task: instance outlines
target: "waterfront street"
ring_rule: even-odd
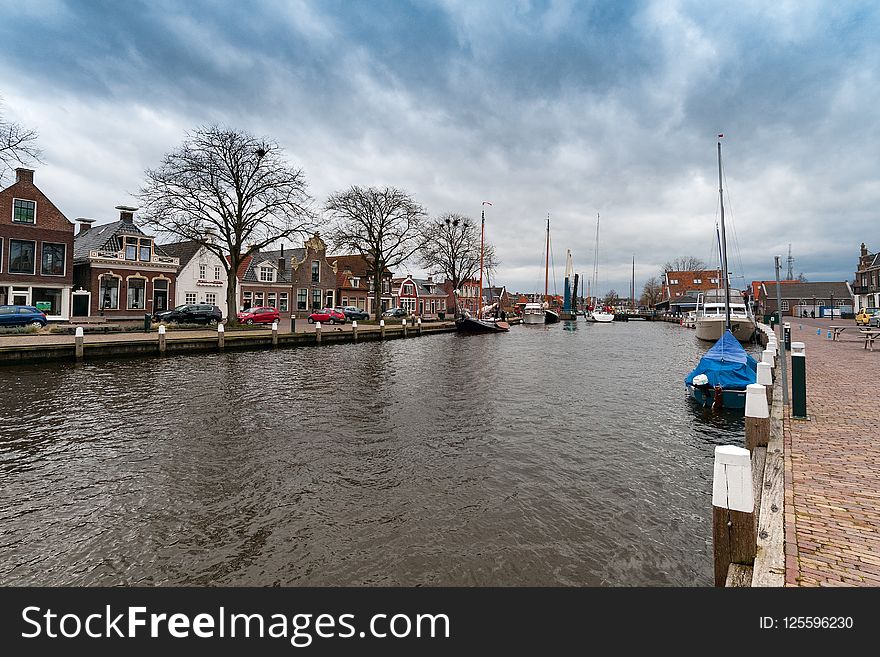
[[[880,366],[880,350],[867,351],[855,328],[844,331],[839,342],[828,338],[828,326],[854,324],[851,320],[832,320],[784,318],[792,323],[792,341],[805,343],[807,376],[807,405],[808,421],[792,420],[787,409],[784,424],[786,586],[880,586],[880,478],[880,418],[876,395]]]

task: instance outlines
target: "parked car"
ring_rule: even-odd
[[[237,313],[238,322],[250,325],[255,324],[270,324],[280,321],[280,313],[275,307],[259,306]]]
[[[46,314],[42,311],[33,306],[21,305],[2,305],[0,308],[0,327],[28,326],[26,325],[45,327],[48,322]]]
[[[308,317],[308,322],[313,323],[318,322],[335,324],[338,323],[344,324],[346,321],[346,316],[341,312],[332,308],[324,308],[324,309],[311,313]]]
[[[409,313],[408,314],[407,310],[401,307],[395,307],[389,309],[382,313],[382,317],[391,317],[400,318],[407,317]]]
[[[347,319],[352,320],[369,320],[370,315],[361,309],[353,306],[347,306],[343,307],[338,307],[333,309],[344,314]]]
[[[880,328],[880,311],[876,311],[878,312],[873,313],[869,319],[868,325],[871,327],[875,327]]]
[[[207,304],[183,304],[170,310],[158,312],[153,315],[153,321],[160,323],[177,323],[216,324],[223,321],[222,312],[218,306]]]
[[[855,319],[857,325],[868,325],[871,317],[873,313],[867,311],[869,310],[864,308],[856,314]]]

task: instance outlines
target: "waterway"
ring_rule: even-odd
[[[595,325],[583,321],[547,326],[515,326],[508,334],[479,336],[439,335],[416,339],[267,351],[0,368],[0,585],[447,585],[708,586],[712,584],[711,497],[713,450],[717,444],[743,444],[743,418],[699,409],[686,397],[682,379],[706,349],[689,330],[663,323],[636,322]]]

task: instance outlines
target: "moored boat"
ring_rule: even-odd
[[[690,396],[701,405],[744,410],[746,389],[748,385],[757,382],[757,361],[745,351],[741,344],[730,331],[726,331],[716,343],[701,359],[697,366],[686,376],[684,381]]]

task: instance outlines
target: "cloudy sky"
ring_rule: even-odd
[[[792,250],[795,271],[815,281],[852,279],[860,242],[880,250],[880,172],[877,111],[880,106],[880,6],[876,2],[742,1],[537,1],[424,0],[418,1],[292,0],[273,2],[3,0],[0,27],[0,89],[5,117],[38,130],[44,157],[35,180],[69,218],[115,219],[114,205],[133,202],[145,170],[182,142],[186,130],[216,122],[275,138],[305,172],[317,202],[352,184],[405,188],[434,215],[451,210],[478,218],[482,200],[488,200],[487,233],[502,261],[498,277],[513,290],[543,288],[544,225],[549,212],[559,291],[566,249],[572,251],[576,272],[592,272],[597,212],[601,217],[599,288],[628,292],[633,256],[638,287],[672,257],[692,255],[714,263],[714,227],[719,214],[716,135],[722,134],[731,269],[746,280],[772,277],[773,256]]]

